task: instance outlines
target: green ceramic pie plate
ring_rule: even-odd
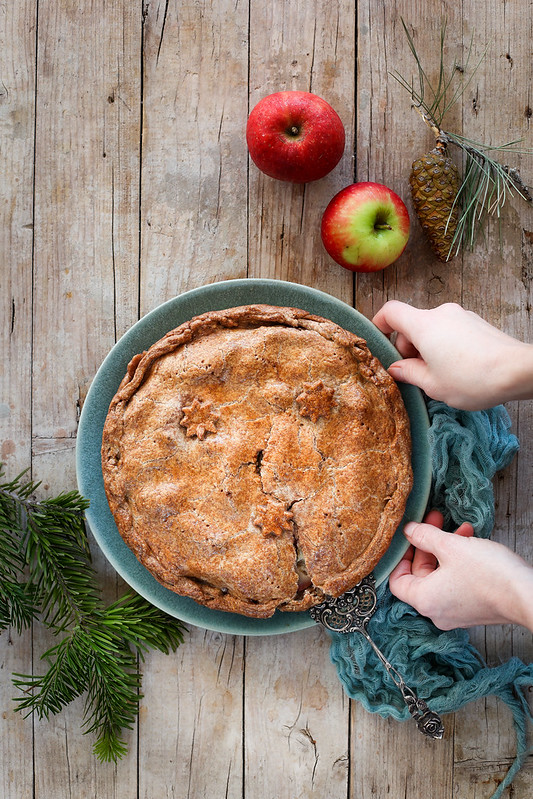
[[[76,450],[76,465],[79,490],[91,502],[86,514],[90,530],[108,561],[131,587],[156,606],[189,624],[224,633],[244,635],[265,635],[280,634],[303,629],[314,624],[307,612],[277,613],[269,619],[256,619],[209,609],[160,585],[124,543],[118,532],[105,495],[100,458],[102,432],[109,405],[132,357],[147,348],[169,331],[194,316],[208,311],[255,303],[297,307],[329,319],[366,339],[370,349],[385,367],[400,356],[386,337],[366,318],[350,306],[327,294],[311,288],[283,281],[260,279],[240,279],[211,284],[187,292],[164,303],[142,318],[119,340],[106,357],[92,382],[81,413]],[[407,542],[401,531],[406,520],[421,520],[425,512],[431,484],[431,460],[427,436],[428,418],[422,393],[416,388],[408,385],[400,386],[411,424],[414,486],[408,500],[405,515],[387,551],[374,570],[377,584],[381,583],[399,561],[407,548]]]

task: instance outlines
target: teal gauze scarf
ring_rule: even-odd
[[[392,595],[387,581],[378,587],[378,607],[368,627],[371,637],[421,699],[425,700],[431,709],[441,714],[454,712],[470,701],[492,694],[500,697],[512,710],[517,739],[517,754],[513,764],[491,799],[498,799],[516,776],[527,755],[527,724],[532,715],[522,689],[533,684],[533,664],[527,665],[515,657],[498,666],[488,667],[469,639],[468,631],[459,629],[442,632],[431,621]],[[510,463],[518,449],[518,441],[510,431],[511,421],[503,405],[486,411],[470,412],[456,410],[440,402],[428,401],[430,422],[429,437],[432,454],[433,476],[430,505],[443,513],[445,521],[444,529],[453,530],[463,522],[471,522],[477,535],[488,538],[494,525],[494,497],[492,481],[495,474]],[[358,632],[350,634],[331,633],[331,657],[347,696],[358,701],[369,711],[400,720],[410,719],[410,715],[399,692],[364,638]]]

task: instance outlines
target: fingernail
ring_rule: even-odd
[[[389,366],[388,371],[390,375],[394,378],[400,378],[402,374],[402,369],[400,365],[396,363],[394,363]]]
[[[411,521],[407,523],[404,527],[404,532],[406,536],[410,536],[413,533],[416,526],[416,523]]]

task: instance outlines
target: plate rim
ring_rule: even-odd
[[[209,300],[239,289],[251,291],[260,287],[267,292],[285,290],[301,296],[306,310],[305,300],[335,307],[357,320],[363,326],[372,325],[372,334],[384,349],[401,357],[386,336],[366,317],[353,306],[319,289],[288,281],[266,278],[235,278],[202,285],[170,298],[149,311],[126,330],[104,357],[91,382],[80,414],[75,452],[76,476],[79,490],[90,502],[85,517],[93,538],[109,563],[126,583],[149,602],[175,618],[192,625],[212,631],[238,635],[275,635],[306,629],[316,624],[305,611],[288,613],[278,611],[268,619],[257,619],[203,607],[188,597],[182,597],[161,585],[135,557],[121,538],[117,544],[123,543],[125,559],[130,561],[133,571],[125,567],[122,559],[118,558],[99,528],[102,524],[87,493],[86,454],[91,448],[89,444],[91,435],[98,431],[101,442],[101,429],[91,428],[90,418],[95,409],[102,406],[96,395],[101,383],[108,377],[109,366],[122,350],[133,344],[137,335],[144,332],[156,318],[165,317],[176,308],[185,306],[199,297]],[[431,487],[431,461],[428,441],[425,451],[416,455],[423,461],[417,467],[419,502],[420,506],[428,501]],[[422,393],[419,388],[398,383],[401,392],[411,397],[410,402],[416,404],[425,429],[429,429],[429,417]],[[407,539],[399,537],[403,519],[394,535],[399,555],[394,557],[397,563],[408,547]],[[281,307],[303,307],[293,302],[280,306],[279,302],[256,300],[256,304],[272,304]],[[140,350],[133,347],[127,356],[127,362]],[[388,577],[390,570],[377,581],[378,585]],[[104,483],[99,459],[98,477]],[[146,580],[153,590],[146,590]],[[178,601],[179,612],[172,605]],[[219,307],[236,307],[236,303]],[[327,314],[309,311],[330,318]],[[120,535],[115,525],[116,537]],[[128,551],[135,561],[131,561]],[[153,343],[161,336],[156,336]]]

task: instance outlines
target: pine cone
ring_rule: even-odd
[[[459,218],[459,206],[454,204],[460,185],[460,177],[456,165],[446,154],[446,145],[438,140],[435,149],[413,162],[409,181],[415,210],[423,229],[428,237],[431,248],[440,260],[447,261],[451,258],[451,249]]]

